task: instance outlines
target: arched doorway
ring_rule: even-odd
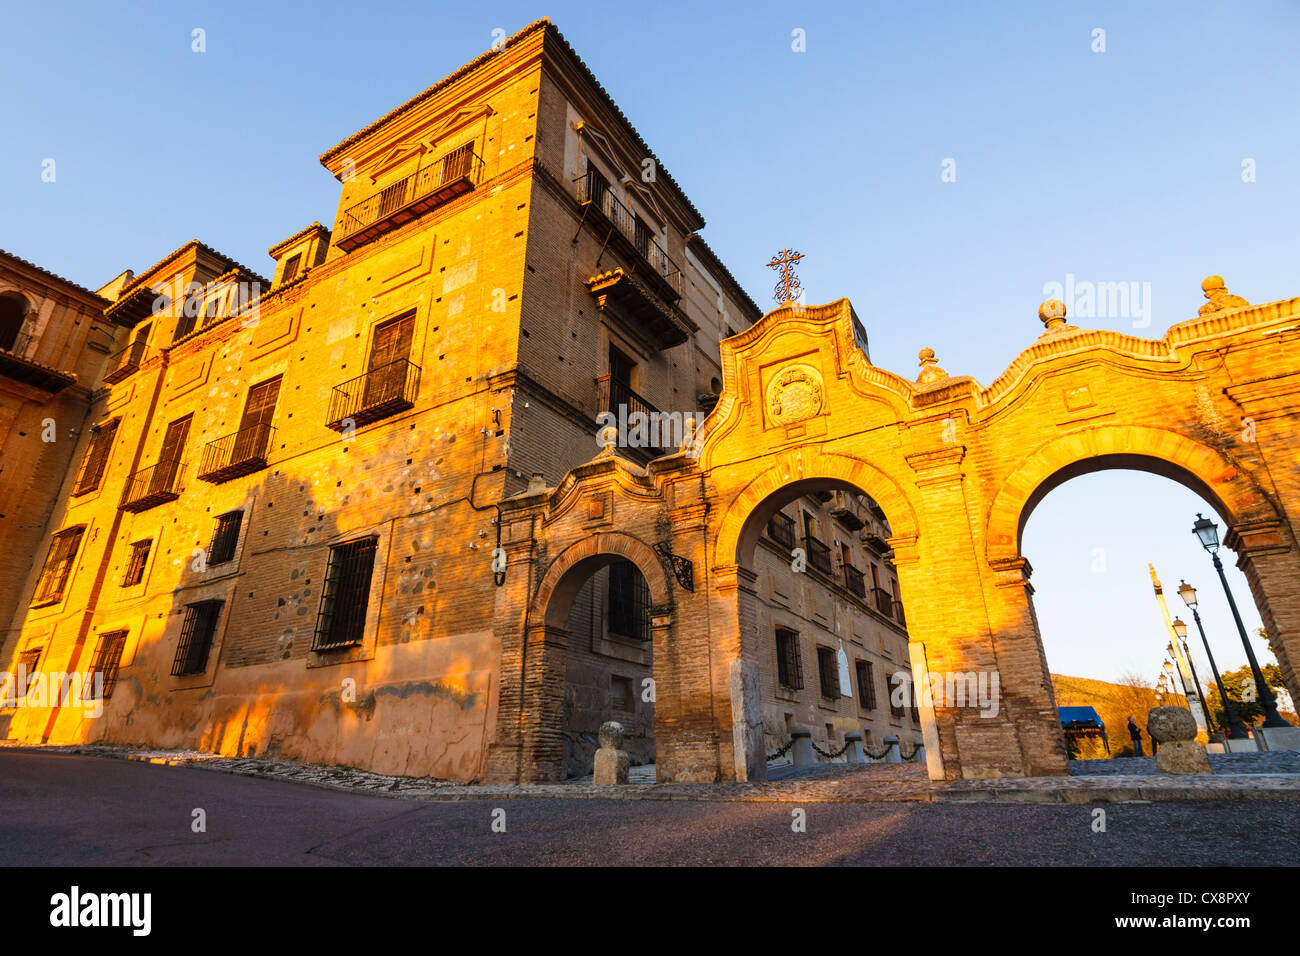
[[[620,721],[628,732],[624,746],[642,763],[655,759],[655,704],[654,661],[666,657],[673,618],[666,575],[652,549],[632,534],[604,532],[585,537],[564,549],[549,565],[531,601],[525,622],[519,670],[503,668],[497,738],[506,746],[513,737],[519,748],[517,779],[553,783],[589,772],[599,726],[606,718]]]

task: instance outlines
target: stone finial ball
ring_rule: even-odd
[[[613,721],[607,721],[602,724],[597,735],[601,748],[617,750],[622,748],[624,736],[624,728],[620,723]]]
[[[919,350],[918,357],[922,365],[935,360],[935,352],[931,347],[926,347]]]
[[[1207,293],[1224,289],[1225,285],[1224,279],[1218,275],[1211,275],[1203,280],[1201,286],[1203,291]]]
[[[1192,714],[1188,709],[1181,707],[1164,706],[1151,709],[1148,714],[1147,729],[1151,737],[1162,743],[1196,739],[1198,727]]]
[[[1067,311],[1065,304],[1061,300],[1055,299],[1048,299],[1041,304],[1038,312],[1040,320],[1045,324],[1049,324],[1055,320],[1064,320]]]

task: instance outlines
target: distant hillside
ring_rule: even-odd
[[[1051,674],[1057,706],[1091,706],[1099,713],[1109,737],[1111,754],[1117,756],[1132,755],[1132,746],[1127,730],[1127,717],[1132,715],[1143,732],[1143,752],[1150,756],[1150,742],[1145,730],[1147,712],[1157,705],[1154,688],[1141,687],[1092,679]],[[1165,705],[1187,707],[1185,698],[1181,695],[1164,700]]]

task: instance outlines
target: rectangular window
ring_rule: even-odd
[[[292,281],[297,277],[301,262],[302,254],[295,254],[286,262],[281,281],[283,283],[287,283]]]
[[[19,654],[16,664],[15,685],[14,697],[17,701],[25,698],[33,676],[38,670],[40,658],[44,647],[39,647],[26,650]]]
[[[132,548],[122,586],[129,587],[140,584],[143,580],[152,544],[152,538],[132,543]]]
[[[149,480],[148,494],[176,492],[179,481],[182,460],[193,416],[186,416],[169,424],[165,433],[158,461]]]
[[[241,462],[265,457],[269,441],[281,384],[281,377],[277,377],[250,387],[231,458],[231,462]]]
[[[377,538],[371,537],[331,547],[326,573],[322,589],[322,601],[312,648],[315,652],[359,645],[363,641],[375,557],[377,549]]]
[[[633,683],[631,678],[614,675],[611,679],[611,705],[614,710],[630,713],[635,709],[634,702]]]
[[[101,635],[91,674],[92,682],[96,673],[102,675],[102,699],[110,698],[116,682],[118,670],[128,633],[125,629]],[[86,692],[88,697],[94,693],[93,682]]]
[[[99,487],[108,463],[109,455],[119,422],[115,419],[97,426],[93,429],[91,441],[73,490],[73,495],[83,495]]]
[[[803,677],[797,632],[784,628],[776,628],[777,681],[784,687],[793,690],[803,689]]]
[[[891,716],[901,719],[904,715],[904,708],[898,702],[907,691],[904,687],[904,676],[899,672],[887,675],[886,684],[886,689],[889,699],[889,708]]]
[[[243,515],[242,511],[237,510],[219,516],[208,553],[208,566],[217,565],[232,560],[235,556]]]
[[[221,610],[224,602],[220,600],[210,600],[187,605],[176,655],[171,672],[173,676],[200,674],[206,671],[208,660]]]
[[[650,640],[649,605],[650,601],[648,584],[638,568],[632,562],[624,560],[610,564],[608,576],[607,625],[610,633],[645,641]]]
[[[66,586],[72,571],[79,545],[85,530],[85,525],[61,531],[54,535],[37,588],[33,606],[41,606],[56,603],[63,598]]]
[[[859,660],[856,664],[856,675],[858,686],[860,705],[862,709],[871,711],[876,709],[876,695],[874,681],[873,666],[871,662]]]
[[[382,324],[375,328],[362,404],[366,408],[404,397],[405,393],[415,320],[414,312]]]
[[[829,648],[818,646],[817,653],[821,696],[827,700],[837,701],[841,695],[839,685],[838,664],[835,651]]]

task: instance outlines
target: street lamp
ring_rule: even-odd
[[[1205,702],[1206,700],[1186,641],[1187,625],[1180,619],[1175,617],[1172,626],[1177,637],[1181,642],[1184,656],[1193,677],[1199,700],[1206,712],[1207,730],[1213,730],[1212,723],[1212,718],[1208,711],[1208,707]]]
[[[1198,603],[1195,589],[1185,581],[1181,581],[1178,593],[1192,612],[1199,631],[1224,708],[1223,728],[1228,739],[1245,739],[1248,735],[1228,696],[1208,643],[1197,608]]]
[[[1174,679],[1174,665],[1170,659],[1166,658],[1162,666],[1168,680],[1169,690],[1171,694],[1177,695],[1177,685]],[[1171,643],[1167,647],[1167,652],[1172,656],[1174,651]],[[1184,682],[1184,696],[1186,696],[1186,687]]]
[[[1207,552],[1211,554],[1214,566],[1219,575],[1252,670],[1265,716],[1263,726],[1270,728],[1291,726],[1278,715],[1273,695],[1261,672],[1226,579],[1222,564],[1217,554],[1219,547],[1217,524],[1198,513],[1198,519],[1192,529]]]

